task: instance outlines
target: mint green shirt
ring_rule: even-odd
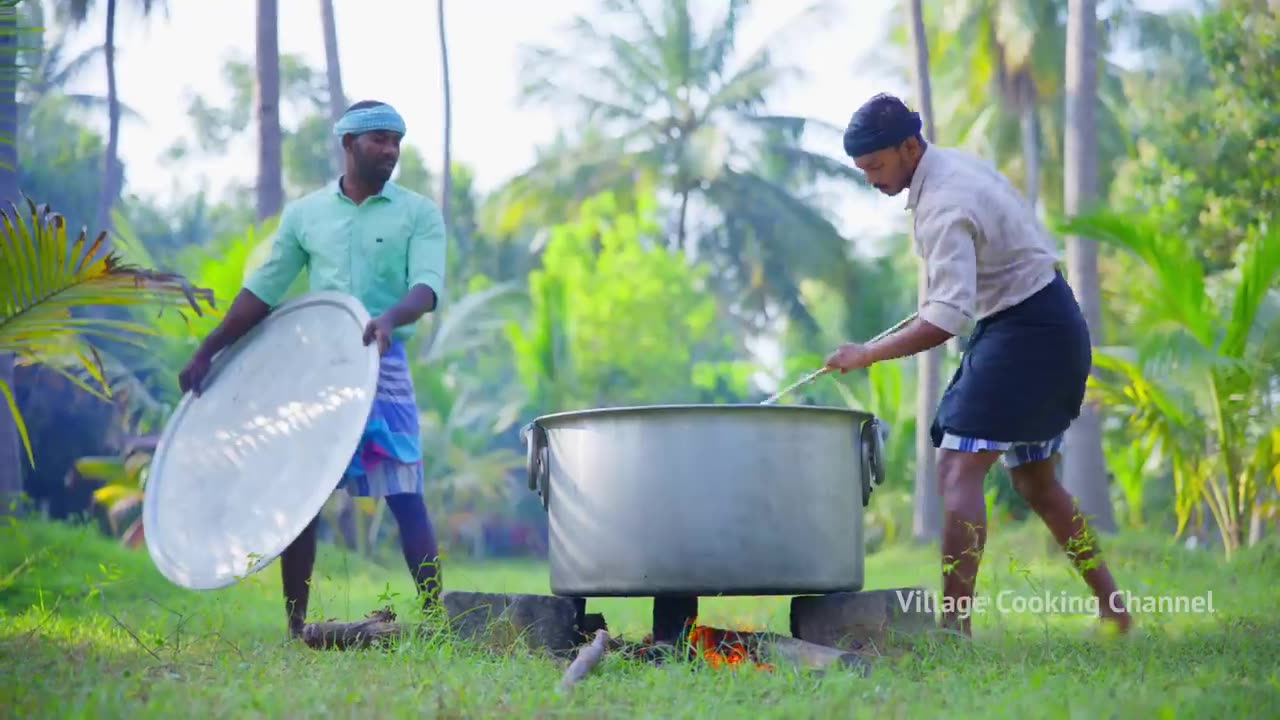
[[[244,287],[272,307],[278,305],[303,267],[307,269],[310,291],[337,290],[359,299],[374,318],[401,300],[413,284],[428,285],[437,295],[437,308],[443,302],[446,253],[446,240],[442,213],[430,199],[388,181],[380,194],[370,197],[358,206],[340,190],[337,179],[322,188],[286,205],[273,238],[268,259],[245,280]],[[413,334],[413,325],[404,325],[394,330],[394,336],[404,341]]]

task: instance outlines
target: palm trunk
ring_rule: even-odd
[[[437,7],[438,28],[442,70],[443,106],[444,120],[442,188],[441,193],[441,209],[447,231],[450,218],[450,202],[452,189],[451,156],[451,89],[444,9],[444,0],[438,0]]]
[[[676,246],[680,252],[684,253],[687,259],[692,263],[693,257],[690,248],[686,247],[687,222],[688,208],[691,191],[683,177],[683,172],[680,178],[681,187]]]
[[[21,198],[18,182],[18,155],[16,142],[18,131],[18,113],[16,99],[17,76],[13,69],[16,68],[18,15],[15,7],[0,8],[0,203],[11,212],[10,203],[20,207]],[[11,413],[7,402],[0,398],[0,518],[10,514],[12,506],[20,499],[23,488],[22,478],[25,455],[22,450],[15,419]],[[14,391],[14,358],[12,354],[0,353],[0,381]]]
[[[119,193],[121,178],[119,158],[119,133],[121,114],[115,63],[115,35],[117,0],[107,0],[106,11],[106,36],[103,48],[107,76],[108,128],[107,148],[104,154],[101,183],[94,228],[95,232],[111,230],[111,213]],[[110,233],[106,241],[110,245]]]
[[[930,425],[940,393],[940,374],[943,350],[939,347],[917,355],[917,374],[915,457],[916,472],[913,503],[913,539],[922,542],[936,541],[940,536],[942,512],[936,474],[936,453],[930,434]],[[921,0],[908,0],[908,20],[914,53],[916,95],[924,123],[926,140],[936,142],[936,131],[932,109],[927,40],[923,18]],[[928,289],[928,277],[926,267],[921,262],[918,274],[918,300],[923,303]]]
[[[282,168],[282,138],[279,113],[280,82],[278,30],[278,0],[257,0],[256,67],[256,80],[255,87],[259,148],[257,188],[257,220],[261,222],[278,214],[283,209],[284,199]]]
[[[1064,211],[1069,216],[1088,209],[1097,197],[1097,136],[1096,115],[1098,70],[1096,0],[1069,0],[1066,51],[1066,127],[1064,147]],[[1108,487],[1101,435],[1101,415],[1095,404],[1086,402],[1079,418],[1068,431],[1063,461],[1063,471],[1066,488],[1077,498],[1082,513],[1091,518],[1091,524],[1101,531],[1115,531],[1116,524]],[[1081,305],[1095,346],[1099,344],[1101,315],[1096,243],[1086,238],[1072,236],[1067,238],[1067,269],[1074,292]]]
[[[1025,186],[1024,190],[1027,202],[1033,209],[1038,205],[1039,175],[1040,171],[1039,156],[1039,134],[1038,119],[1036,114],[1037,94],[1034,82],[1027,70],[1019,76],[1019,106]]]
[[[320,0],[325,50],[327,80],[331,119],[336,123],[344,113],[347,103],[343,87],[336,29],[336,20],[333,0]],[[337,175],[343,173],[345,161],[344,152],[340,144],[335,141],[331,144],[332,150],[333,173]]]

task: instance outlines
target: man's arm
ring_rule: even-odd
[[[921,353],[943,344],[953,336],[953,334],[927,321],[917,317],[902,329],[868,346],[868,352],[873,363],[910,356]]]
[[[383,316],[393,328],[413,323],[437,306],[437,297],[434,290],[430,286],[422,284],[414,284],[398,302],[384,312]]]
[[[438,208],[432,203],[425,201],[414,225],[414,230],[408,244],[407,274],[409,290],[401,300],[382,314],[393,327],[414,323],[425,314],[438,309],[443,290],[446,256],[446,242],[443,218]]]
[[[943,344],[952,337],[965,334],[971,330],[976,314],[976,226],[962,211],[946,210],[934,214],[921,223],[921,232],[926,234],[926,251],[922,259],[926,264],[930,290],[916,318],[903,329],[866,347],[870,357],[876,362],[918,354]]]
[[[221,350],[235,343],[268,315],[270,310],[269,306],[249,290],[242,288],[238,293],[226,314],[214,330],[209,333],[197,349],[196,355],[207,360],[212,358]]]
[[[306,262],[306,255],[300,244],[290,210],[286,209],[281,216],[268,258],[245,282],[223,319],[200,345],[197,354],[209,359],[241,338],[268,315],[271,308],[278,304]]]

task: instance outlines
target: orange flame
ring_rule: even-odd
[[[700,626],[695,623],[691,627],[688,637],[688,642],[708,663],[713,668],[729,667],[734,668],[746,664],[753,664],[758,670],[773,670],[772,664],[751,661],[750,653],[740,638],[732,637],[735,633],[718,630],[707,626]]]

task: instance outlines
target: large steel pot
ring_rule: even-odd
[[[767,405],[670,405],[585,410],[541,416],[524,428],[530,489],[539,494],[549,515],[549,562],[552,593],[563,596],[784,595],[861,590],[864,576],[863,515],[874,485],[883,482],[882,426],[872,414],[841,408]]]

